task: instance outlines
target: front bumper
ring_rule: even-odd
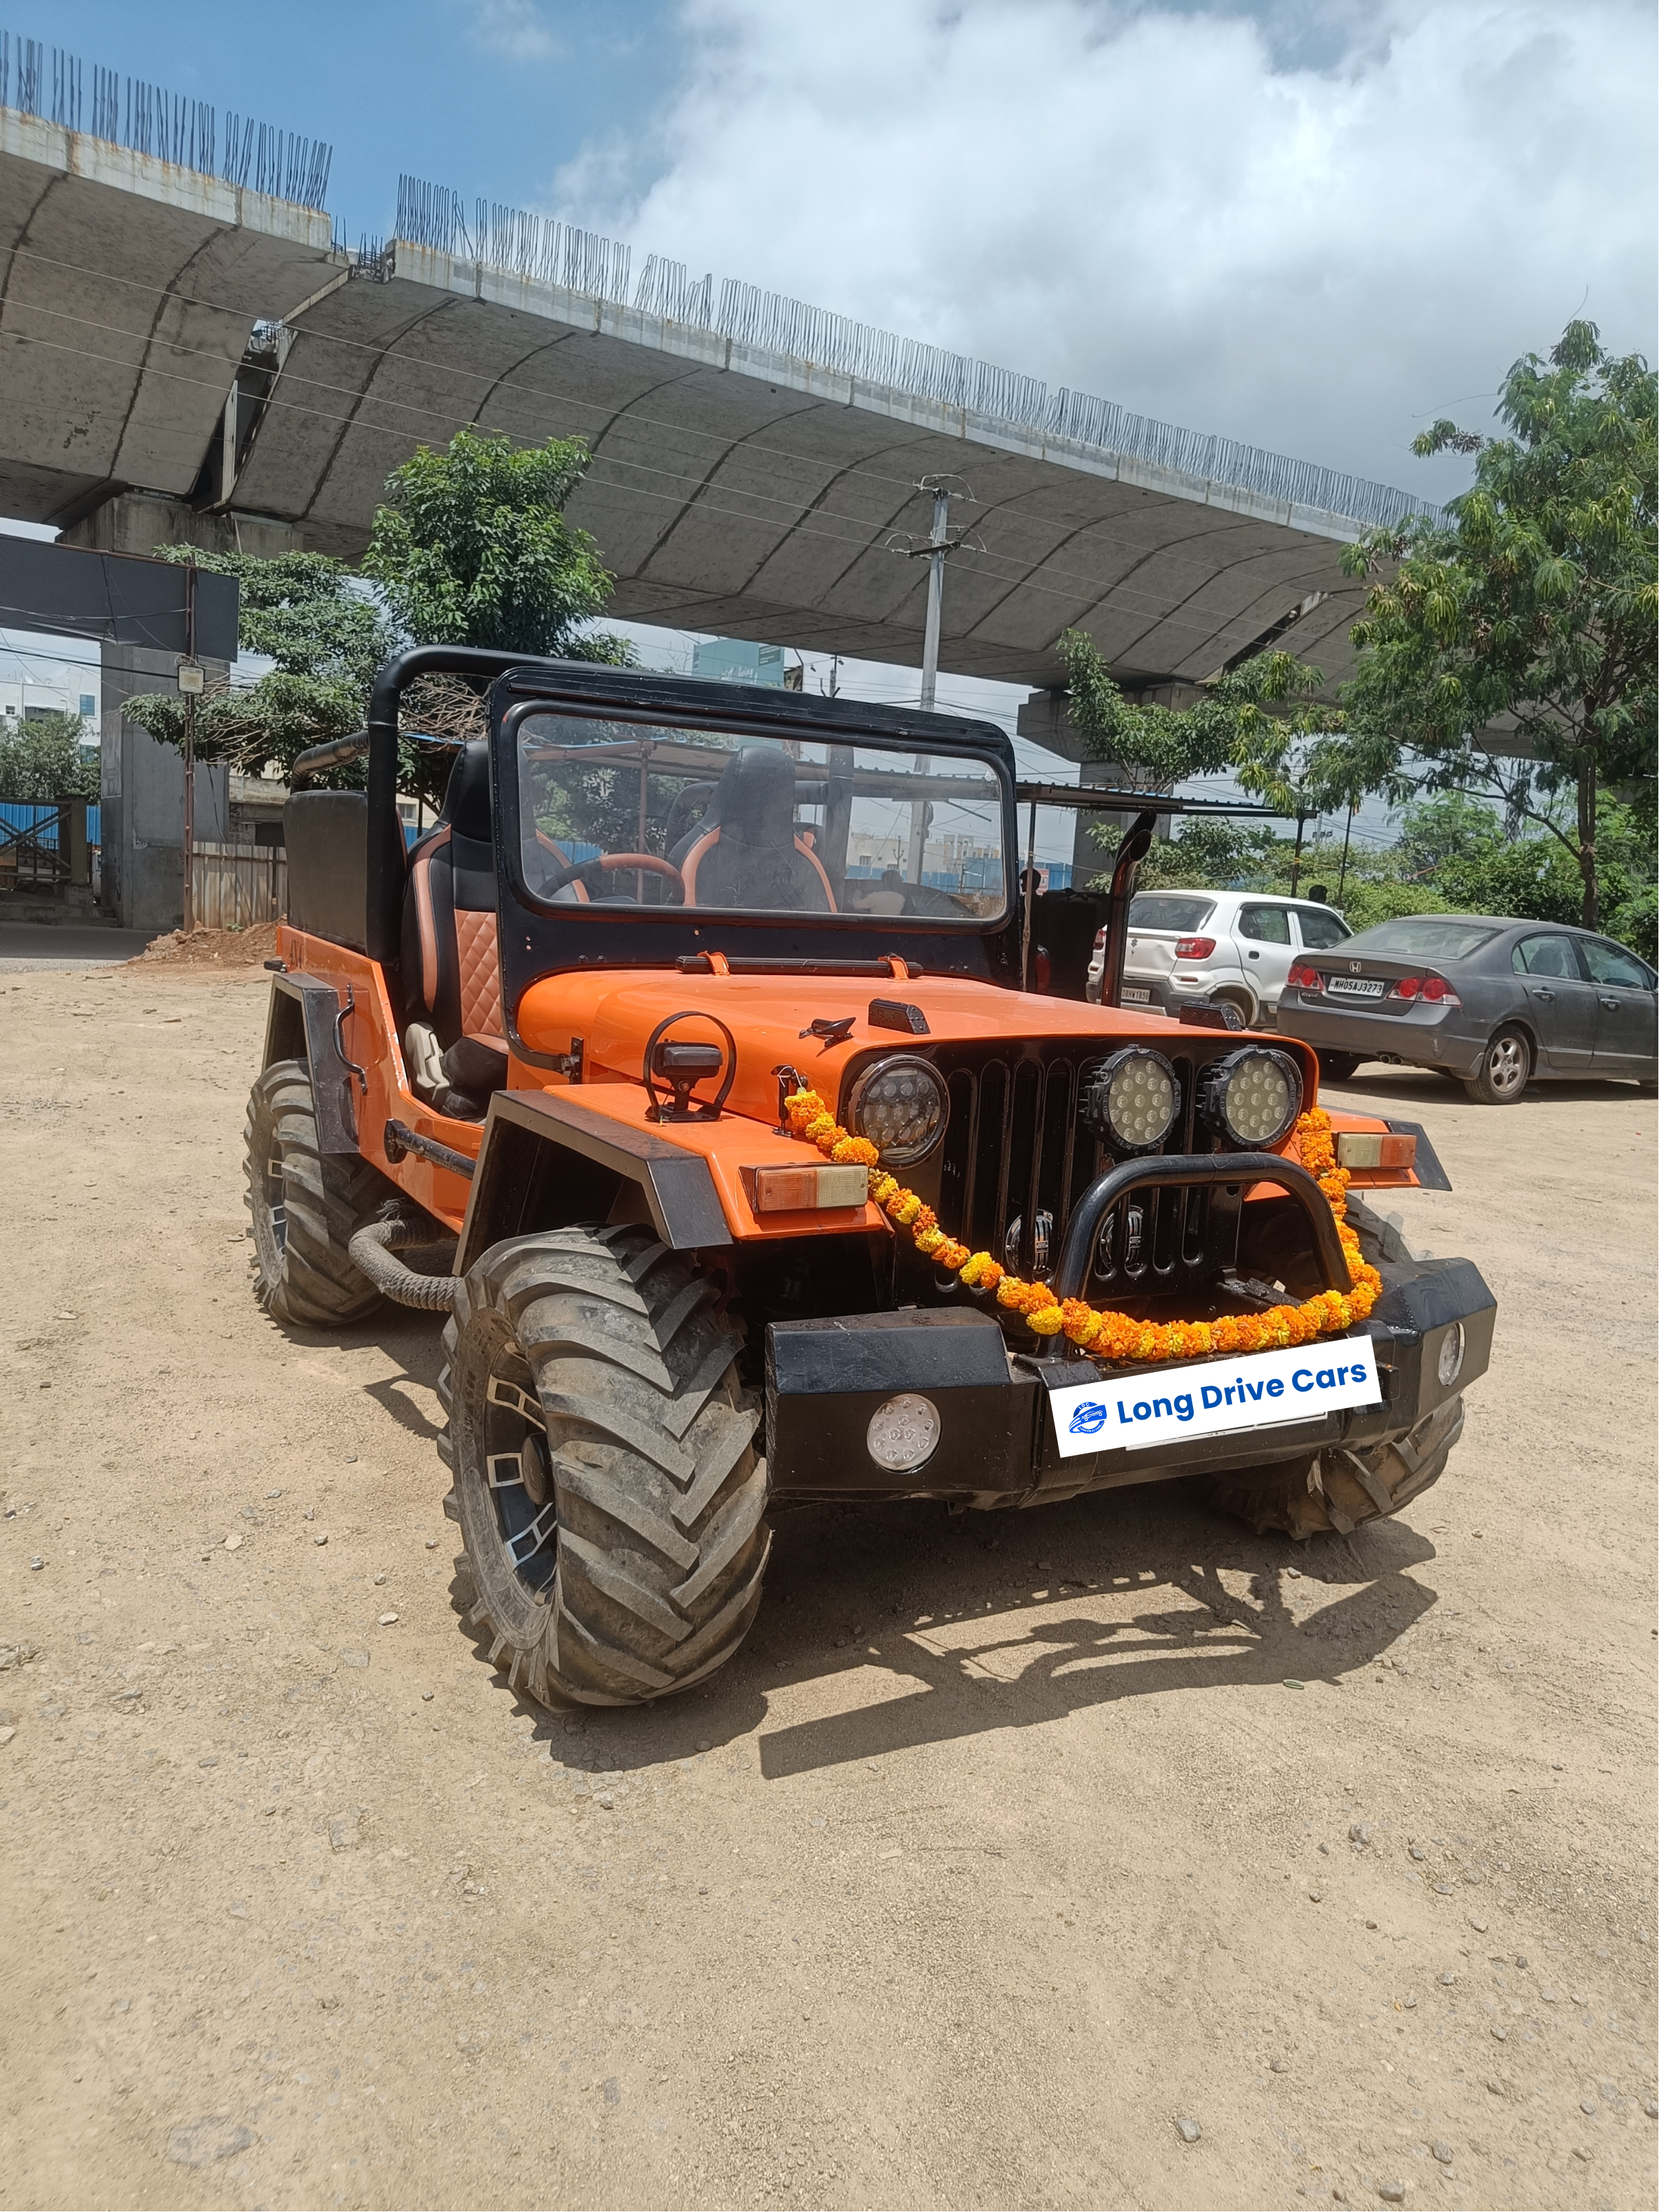
[[[1396,1016],[1333,1005],[1321,998],[1310,1000],[1296,991],[1286,990],[1279,1004],[1277,1029],[1317,1048],[1357,1054],[1363,1060],[1380,1060],[1446,1071],[1465,1079],[1478,1073],[1486,1040],[1455,1028],[1456,1013],[1422,1006]]]
[[[1230,1434],[1062,1458],[1048,1395],[1109,1371],[1084,1357],[1013,1355],[991,1313],[964,1305],[771,1325],[767,1331],[766,1433],[771,1492],[780,1500],[932,1497],[984,1507],[1006,1506],[1198,1474],[1230,1474],[1310,1455],[1330,1445],[1366,1449],[1401,1439],[1487,1369],[1496,1301],[1471,1261],[1451,1260],[1385,1267],[1385,1289],[1368,1322],[1349,1334],[1370,1337],[1384,1394],[1381,1404]],[[866,1439],[872,1417],[886,1400],[902,1392],[927,1397],[939,1413],[940,1439],[927,1463],[908,1474],[892,1474],[872,1460]],[[1460,1324],[1463,1331],[1462,1360],[1449,1382],[1441,1381],[1441,1348]]]

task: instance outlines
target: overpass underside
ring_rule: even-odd
[[[898,664],[920,663],[926,567],[893,547],[928,527],[921,477],[948,473],[974,494],[954,514],[980,544],[951,561],[941,667],[1047,689],[1062,680],[1056,641],[1069,625],[1085,629],[1130,687],[1192,685],[1272,641],[1320,665],[1333,686],[1348,673],[1359,594],[1338,566],[1353,519],[1121,456],[720,336],[718,331],[404,240],[364,260],[335,246],[326,216],[0,109],[0,510],[59,525],[73,542],[141,552],[167,539],[268,552],[291,546],[359,555],[390,469],[470,423],[527,443],[580,435],[594,459],[568,509],[617,578],[614,611],[625,617]]]

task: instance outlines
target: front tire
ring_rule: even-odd
[[[1464,1087],[1471,1099],[1491,1105],[1506,1105],[1516,1102],[1525,1091],[1532,1073],[1533,1059],[1531,1046],[1523,1030],[1507,1025],[1495,1032],[1485,1048],[1480,1067],[1474,1078],[1466,1080]]]
[[[757,1611],[770,1538],[764,1519],[767,1475],[752,1447],[759,1414],[742,1406],[736,1368],[740,1332],[717,1309],[715,1288],[642,1226],[576,1226],[508,1240],[489,1249],[461,1283],[444,1339],[447,1364],[439,1386],[449,1421],[441,1449],[454,1472],[455,1504],[477,1595],[470,1616],[513,1686],[544,1703],[639,1705],[684,1689],[716,1671],[738,1648]]]
[[[1462,1431],[1465,1413],[1461,1395],[1444,1401],[1402,1438],[1360,1450],[1334,1448],[1261,1471],[1255,1478],[1218,1480],[1211,1486],[1211,1503],[1218,1510],[1244,1522],[1258,1534],[1277,1531],[1300,1540],[1322,1533],[1347,1534],[1369,1519],[1391,1516],[1426,1491],[1439,1478]]]
[[[348,1243],[392,1190],[384,1176],[356,1155],[326,1155],[320,1149],[310,1073],[304,1062],[287,1060],[267,1066],[251,1092],[245,1129],[246,1179],[260,1301],[276,1321],[295,1326],[328,1329],[363,1319],[381,1305],[381,1294],[350,1258]]]

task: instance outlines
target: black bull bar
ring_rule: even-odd
[[[1334,1212],[1313,1176],[1304,1168],[1268,1153],[1157,1156],[1123,1162],[1103,1173],[1080,1196],[1066,1224],[1051,1286],[1060,1299],[1083,1297],[1091,1275],[1102,1227],[1117,1206],[1139,1191],[1171,1188],[1220,1189],[1237,1203],[1249,1187],[1268,1182],[1284,1190],[1306,1216],[1326,1288],[1346,1294],[1352,1283]],[[1212,1276],[1217,1256],[1212,1241],[1200,1265]]]
[[[1407,1433],[1487,1365],[1495,1305],[1478,1273],[1468,1261],[1410,1261],[1403,1256],[1385,1274],[1386,1289],[1365,1326],[1383,1390],[1377,1405],[1332,1412],[1316,1420],[1066,1460],[1057,1452],[1048,1395],[1100,1370],[1065,1339],[1008,1340],[992,1306],[943,1290],[939,1304],[769,1325],[767,1333],[766,1416],[770,1480],[775,1494],[793,1498],[926,1494],[996,1505],[1206,1470],[1263,1465],[1329,1444],[1368,1447]],[[1161,1296],[1226,1275],[1230,1224],[1217,1219],[1218,1207],[1237,1207],[1246,1188],[1269,1183],[1283,1192],[1306,1219],[1309,1247],[1327,1288],[1345,1293],[1351,1286],[1346,1257],[1330,1205],[1308,1170],[1268,1152],[1146,1158],[1111,1167],[1084,1192],[1066,1224],[1051,1285],[1060,1297],[1079,1296],[1101,1274],[1096,1262],[1103,1225],[1135,1194],[1169,1188],[1205,1191],[1209,1206],[1202,1255],[1176,1252],[1121,1285],[1109,1275],[1096,1300],[1108,1304],[1143,1288]],[[939,1417],[938,1444],[923,1462],[903,1473],[878,1465],[868,1437],[872,1420],[898,1394],[925,1396]],[[1455,1331],[1462,1376],[1437,1364],[1443,1341]]]

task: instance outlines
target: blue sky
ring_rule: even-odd
[[[556,173],[594,139],[637,129],[672,89],[682,58],[673,9],[641,0],[539,0],[538,5],[471,5],[471,0],[400,0],[400,5],[290,0],[268,9],[174,0],[163,6],[132,0],[54,0],[49,8],[24,3],[8,10],[9,27],[95,62],[331,143],[334,155],[329,203],[348,239],[389,229],[400,170],[518,204],[542,202]]]
[[[11,29],[333,144],[331,205],[348,240],[388,228],[401,169],[460,191],[580,222],[634,246],[755,283],[1157,416],[1443,498],[1462,486],[1467,464],[1413,458],[1411,437],[1440,413],[1485,425],[1504,369],[1524,349],[1547,347],[1573,314],[1591,314],[1615,349],[1651,350],[1659,295],[1653,201],[1655,15],[1642,0],[355,0],[230,9],[203,0],[13,0]]]
[[[1468,482],[1466,461],[1413,458],[1412,436],[1441,414],[1483,429],[1507,365],[1587,313],[1615,349],[1653,353],[1659,301],[1654,200],[1656,21],[1643,0],[375,0],[232,9],[204,0],[11,0],[10,30],[333,145],[330,206],[349,242],[390,227],[399,173],[576,222],[690,267],[746,280],[1161,417],[1443,498]],[[1002,690],[949,678],[942,706],[1006,711]]]

